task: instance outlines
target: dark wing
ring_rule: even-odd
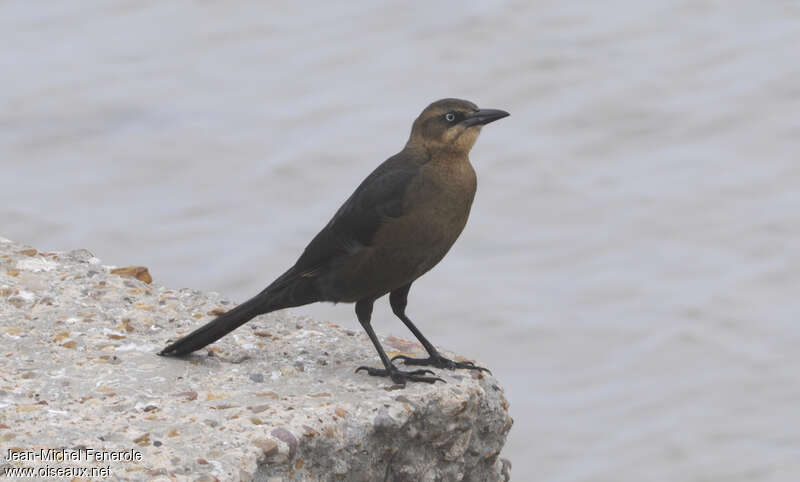
[[[332,261],[340,257],[354,254],[364,247],[371,244],[375,234],[383,223],[403,215],[403,201],[407,190],[424,161],[403,151],[388,159],[376,168],[358,187],[339,209],[330,221],[310,242],[294,266],[273,282],[265,291],[281,288],[294,280],[314,277]]]
[[[301,275],[305,273],[312,273],[327,264],[330,260],[343,255],[353,254],[362,248],[371,244],[375,234],[383,223],[403,215],[405,194],[414,177],[418,174],[420,163],[414,161],[406,153],[402,152],[390,158],[375,169],[358,187],[340,208],[329,222],[311,241],[295,265]]]

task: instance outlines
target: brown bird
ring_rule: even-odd
[[[400,385],[408,381],[434,382],[439,380],[432,371],[424,369],[405,371],[399,369],[391,362],[399,358],[407,365],[486,370],[469,362],[457,362],[443,357],[415,326],[405,313],[409,290],[414,281],[436,265],[445,255],[459,236],[467,221],[476,190],[476,175],[467,156],[484,125],[510,115],[503,110],[481,109],[471,102],[457,99],[442,99],[426,107],[413,124],[409,140],[402,151],[386,160],[369,175],[339,209],[330,221],[312,240],[294,265],[257,295],[163,349],[158,355],[184,355],[212,343],[258,315],[320,301],[354,303],[357,317],[379,354],[384,368],[357,367],[373,376],[387,376]],[[389,359],[371,326],[371,317],[374,301],[388,293],[393,311],[423,345],[429,356],[425,358],[396,357]]]

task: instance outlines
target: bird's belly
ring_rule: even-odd
[[[336,284],[336,290],[341,301],[355,301],[365,298],[364,293],[369,293],[368,297],[376,298],[412,282],[434,267],[447,253],[463,230],[468,214],[467,210],[462,213],[453,213],[443,216],[441,212],[428,216],[405,216],[393,220],[391,226],[380,233],[380,240],[356,253],[344,264],[348,266],[333,271],[339,274]]]
[[[440,217],[431,217],[421,222],[418,217],[408,229],[414,235],[407,237],[397,237],[393,240],[382,245],[377,254],[376,259],[379,263],[397,270],[415,278],[432,268],[442,259],[452,246],[463,229],[467,217],[462,222],[456,218],[447,223]]]

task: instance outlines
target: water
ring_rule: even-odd
[[[800,6],[795,2],[492,2],[263,4],[259,2],[108,2],[82,0],[45,5],[18,0],[0,3],[0,163],[0,234],[49,251],[88,247],[107,264],[148,266],[158,283],[221,292],[239,301],[251,296],[293,263],[305,245],[369,171],[404,145],[412,120],[431,100],[455,95],[513,115],[485,128],[471,156],[479,177],[479,191],[467,229],[443,263],[413,286],[408,313],[433,342],[485,362],[506,386],[516,421],[506,451],[516,480],[581,481],[794,481],[800,477],[799,373],[800,208],[800,60]],[[295,310],[357,328],[351,305],[319,306]],[[373,317],[379,332],[410,336],[381,301]]]

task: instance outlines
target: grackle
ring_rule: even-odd
[[[415,326],[405,313],[409,291],[413,282],[433,267],[444,257],[465,227],[476,190],[476,175],[467,157],[483,126],[509,115],[503,110],[481,109],[471,102],[457,99],[442,99],[426,107],[413,124],[409,140],[402,151],[383,162],[365,179],[339,209],[325,227],[313,238],[295,264],[258,294],[163,349],[158,355],[179,356],[195,351],[219,339],[256,316],[277,310],[321,301],[354,303],[357,317],[379,354],[384,368],[357,367],[373,376],[389,377],[398,384],[414,381],[432,383],[440,379],[427,369],[404,371],[394,366],[393,361],[399,359],[406,365],[486,370],[469,362],[457,362],[443,357]],[[393,311],[423,345],[428,355],[427,359],[397,356],[390,360],[370,324],[374,301],[388,293]]]

